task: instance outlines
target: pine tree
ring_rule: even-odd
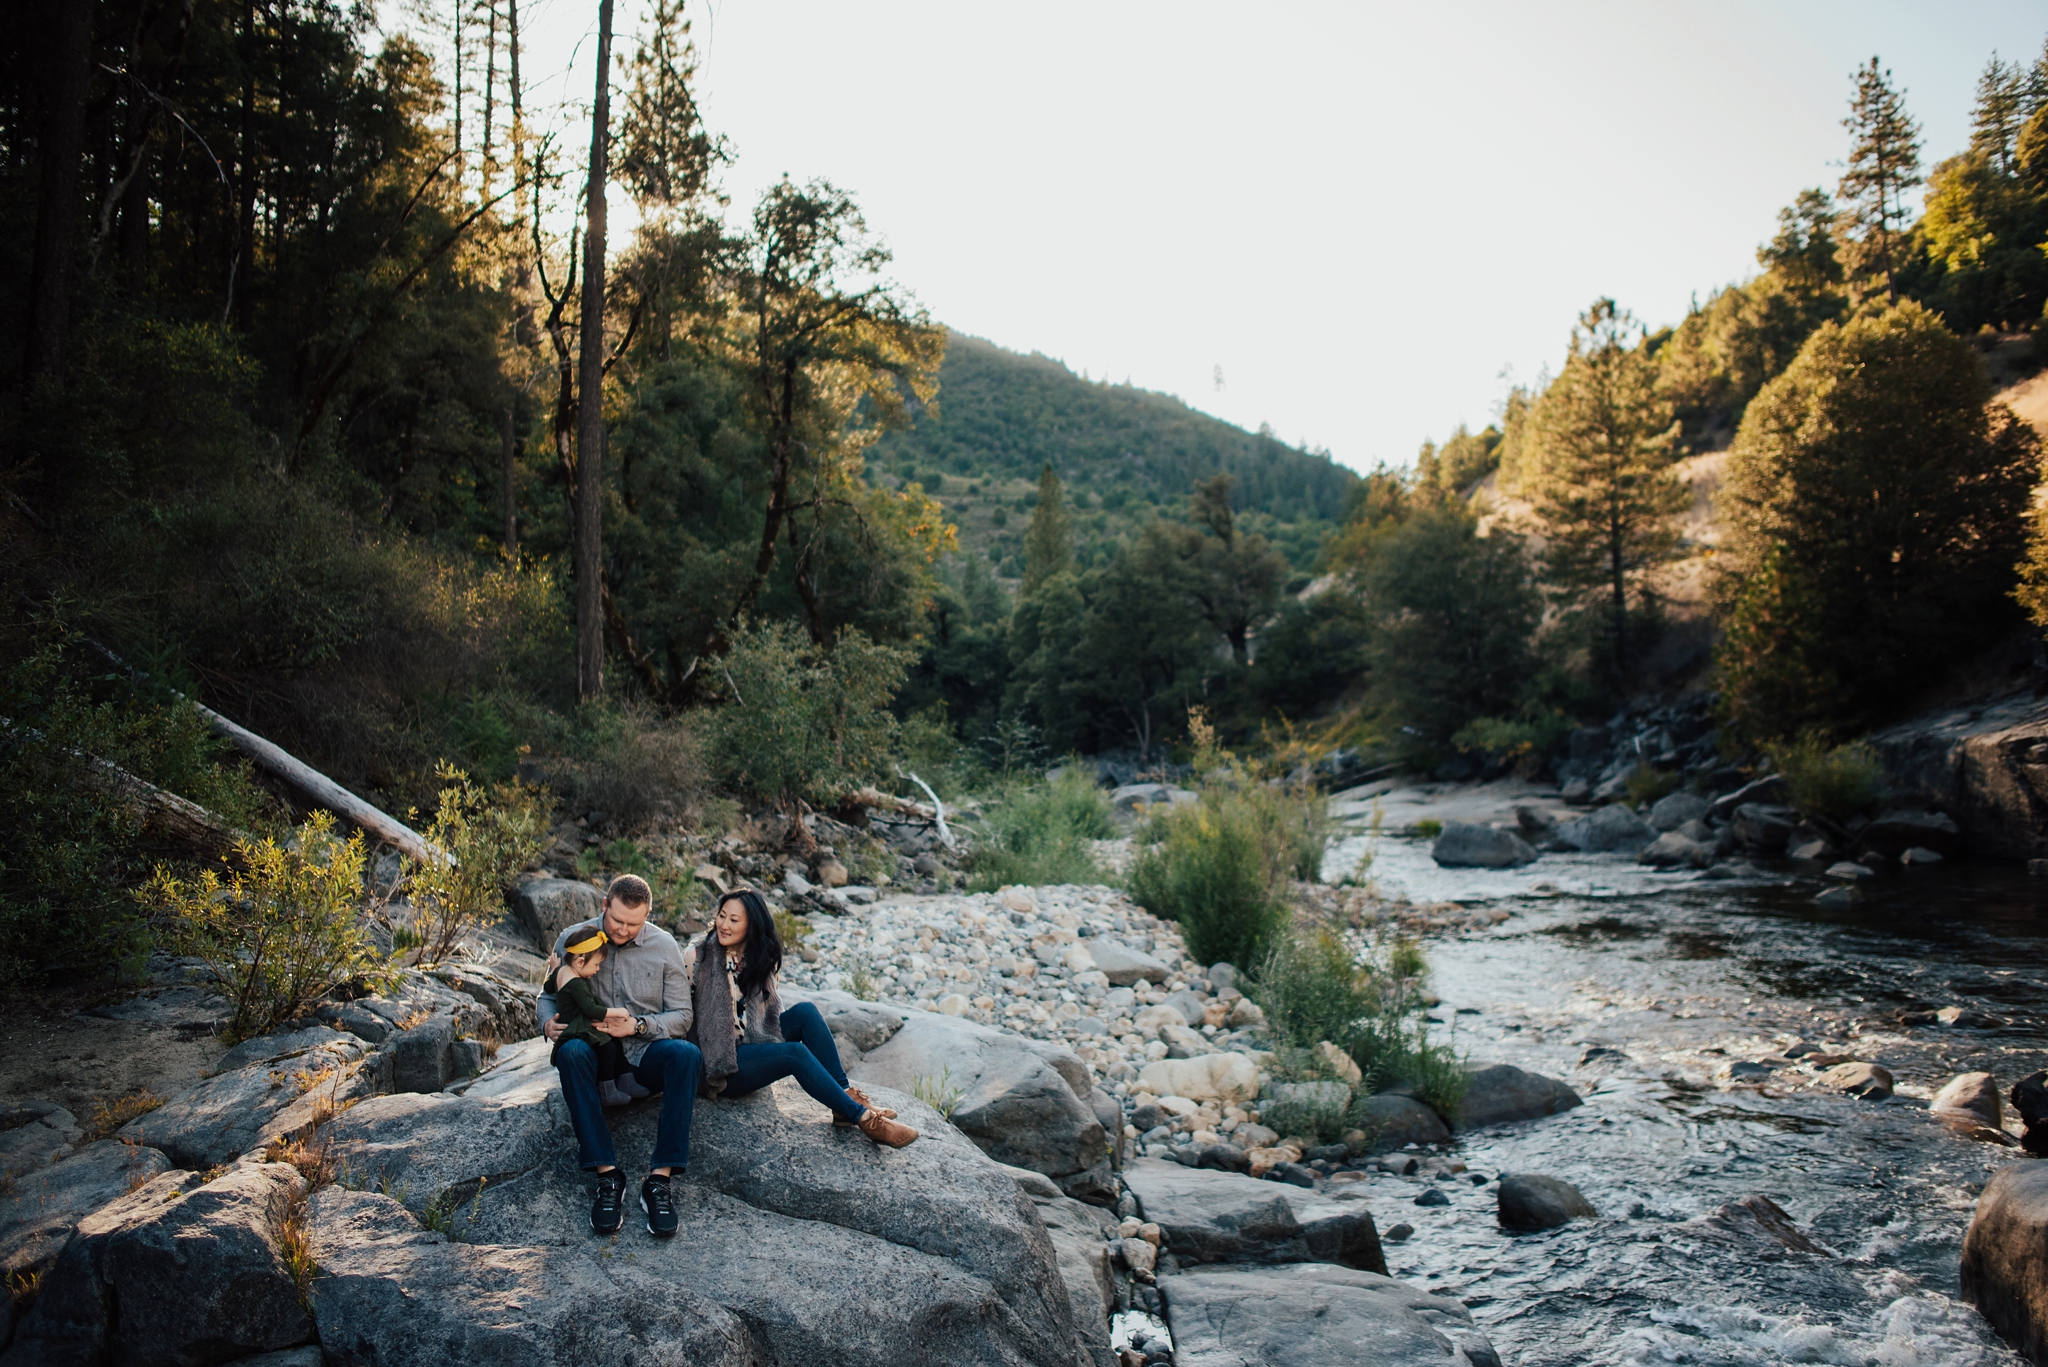
[[[1898,237],[1908,216],[1904,193],[1921,184],[1919,125],[1905,110],[1904,92],[1893,88],[1890,74],[1874,55],[1867,67],[1858,68],[1850,114],[1842,121],[1852,138],[1850,157],[1837,189],[1847,224],[1855,232],[1856,262],[1863,274],[1883,273],[1888,299],[1897,301]]]
[[[1068,514],[1064,504],[1062,485],[1051,465],[1046,464],[1039,480],[1038,501],[1025,536],[1025,570],[1022,585],[1023,595],[1030,596],[1049,579],[1070,569],[1073,562],[1073,547]]]
[[[2025,120],[2029,71],[2018,62],[2004,63],[1994,54],[1979,78],[1972,118],[1971,150],[1983,154],[2005,176],[2015,172],[2015,146],[2019,132]]]
[[[1611,299],[1597,300],[1575,330],[1565,369],[1537,403],[1531,432],[1535,517],[1545,541],[1546,579],[1564,604],[1586,607],[1603,616],[1611,686],[1622,690],[1632,658],[1629,627],[1631,607],[1647,600],[1646,574],[1674,556],[1679,538],[1674,519],[1687,505],[1690,496],[1669,470],[1681,431],[1669,403],[1657,394],[1657,367],[1644,346],[1630,344],[1642,331]]]

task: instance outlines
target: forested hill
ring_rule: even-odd
[[[1075,504],[1075,527],[1084,546],[1103,546],[1156,512],[1181,517],[1195,482],[1227,472],[1235,481],[1233,502],[1249,528],[1266,533],[1300,570],[1312,562],[1323,535],[1342,518],[1353,474],[1324,455],[1311,454],[1200,413],[1170,395],[1083,379],[1052,358],[1011,352],[977,338],[949,331],[937,414],[922,414],[909,430],[886,435],[871,453],[870,468],[879,483],[919,482],[945,504],[968,547],[987,551],[999,564],[1020,553],[1026,510],[1034,503],[1038,474],[1050,463]]]

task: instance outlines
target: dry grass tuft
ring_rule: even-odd
[[[164,1098],[146,1089],[141,1089],[126,1096],[114,1099],[100,1098],[95,1104],[85,1128],[86,1134],[85,1143],[105,1139],[134,1119],[164,1105]]]

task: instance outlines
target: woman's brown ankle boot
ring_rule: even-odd
[[[849,1097],[862,1107],[890,1119],[897,1118],[897,1112],[893,1109],[874,1106],[870,1097],[861,1089],[850,1084],[843,1089]],[[856,1122],[845,1120],[835,1113],[833,1123],[838,1126],[853,1127]]]
[[[920,1138],[919,1131],[888,1117],[877,1110],[868,1109],[856,1127],[872,1141],[878,1144],[898,1148],[904,1147]]]

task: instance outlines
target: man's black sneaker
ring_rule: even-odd
[[[615,1168],[610,1171],[598,1174],[591,1212],[591,1224],[594,1231],[602,1236],[616,1234],[623,1225],[623,1196],[626,1178],[621,1170]]]
[[[648,1233],[659,1238],[673,1237],[678,1230],[678,1219],[668,1178],[652,1174],[642,1183],[640,1205],[646,1217]]]

